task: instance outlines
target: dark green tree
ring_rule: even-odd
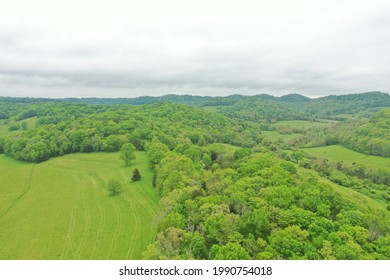
[[[141,177],[139,170],[136,168],[133,170],[132,181],[138,181],[142,178]]]

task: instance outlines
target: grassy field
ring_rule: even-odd
[[[332,145],[328,146],[313,148],[308,148],[302,149],[310,155],[322,158],[325,158],[333,162],[340,161],[351,164],[356,163],[360,164],[370,169],[377,169],[379,168],[390,169],[390,158],[386,158],[378,156],[371,156],[356,152],[339,145]]]
[[[74,154],[56,158],[39,164],[24,163],[0,155],[0,259],[140,259],[146,246],[152,242],[155,231],[155,217],[158,205],[159,197],[152,185],[152,173],[148,166],[145,152],[136,152],[136,158],[129,167],[125,167],[117,153]],[[121,195],[111,196],[107,190],[107,181],[115,177],[122,183],[123,189]],[[139,169],[142,177],[140,182],[131,182],[132,171],[135,167]]]
[[[328,126],[331,124],[335,123],[335,121],[327,120],[326,121],[324,120],[320,122],[316,122],[300,120],[292,120],[290,121],[280,121],[275,124],[276,127],[288,127],[292,129],[298,128],[299,129],[303,128],[305,129],[309,129],[315,127],[323,127]]]
[[[4,121],[0,121],[0,138],[1,136],[5,136],[12,135],[18,133],[22,131],[21,129],[14,131],[9,131],[8,128],[9,128],[8,124],[4,124]],[[34,127],[37,120],[37,117],[34,117],[26,119],[16,122],[20,125],[22,122],[26,122],[27,124],[27,129],[33,128]]]
[[[307,130],[316,127],[320,127],[318,128],[325,127],[331,125],[334,121],[327,120],[323,120],[320,122],[315,122],[300,120],[293,120],[289,121],[280,121],[271,125],[277,130],[269,131],[262,131],[262,133],[272,140],[286,143],[296,138],[301,137],[303,132]],[[290,133],[283,133],[283,131],[288,132]],[[294,133],[294,131],[298,132],[300,133]]]
[[[286,134],[281,134],[276,131],[262,131],[261,133],[268,137],[272,140],[279,141],[279,140],[284,141],[288,141],[296,138],[301,136],[303,135],[298,133]]]

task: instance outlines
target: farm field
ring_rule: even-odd
[[[286,134],[281,134],[276,131],[262,131],[262,134],[266,135],[268,137],[273,140],[279,140],[279,139],[283,141],[288,141],[296,138],[301,136],[303,135],[298,133]]]
[[[312,148],[304,148],[303,150],[310,155],[327,159],[333,162],[340,161],[351,164],[357,163],[362,165],[370,169],[380,169],[378,168],[390,169],[390,158],[386,158],[378,156],[373,156],[360,153],[351,150],[342,146],[338,145],[333,145],[329,146],[320,147]]]
[[[323,122],[316,122],[300,120],[289,120],[287,121],[280,121],[275,124],[276,127],[288,127],[292,129],[309,129],[315,127],[325,127],[330,125],[336,122],[337,121],[327,120],[323,120]]]
[[[135,152],[136,158],[129,167],[124,166],[123,161],[119,159],[119,153],[106,153],[74,154],[55,158],[39,164],[25,163],[8,158],[2,155],[0,157],[0,259],[142,259],[142,253],[153,240],[155,233],[155,216],[157,211],[159,196],[152,185],[152,174],[144,152]],[[115,177],[121,182],[123,189],[122,193],[116,196],[109,195],[106,182]],[[139,169],[142,177],[139,182],[131,182],[132,171],[135,167]]]

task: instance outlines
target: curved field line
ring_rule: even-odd
[[[151,217],[152,218],[156,215],[157,211],[152,209],[149,205],[137,192],[134,188],[130,188],[131,190],[132,195],[143,205]],[[140,223],[140,219],[138,215],[135,214],[135,208],[133,204],[129,198],[124,196],[124,197],[130,205],[131,205],[134,216],[136,219],[136,223]],[[138,228],[135,229],[135,232],[133,236],[132,235],[131,243],[135,243],[136,242],[136,238],[139,234],[138,231],[140,231],[141,227],[142,226],[138,225]],[[126,256],[127,260],[129,256],[132,248],[130,243],[130,246],[127,252]],[[122,169],[121,174],[124,180],[126,181],[126,175],[124,171]],[[139,186],[138,182],[136,186]]]
[[[104,211],[102,206],[100,202],[100,199],[99,190],[95,180],[91,179],[96,195],[96,203],[98,206],[100,215],[100,219],[99,226],[97,232],[92,254],[91,259],[95,259],[96,257],[96,252],[98,247],[99,241],[101,237],[106,219],[105,211]]]
[[[90,227],[90,220],[91,220],[88,209],[85,197],[85,190],[86,186],[83,184],[83,180],[79,179],[81,180],[77,180],[80,182],[81,192],[82,202],[85,215],[85,225],[83,235],[81,240],[79,246],[77,254],[77,259],[80,259],[81,252],[87,236],[88,235],[88,231]]]
[[[141,232],[141,222],[140,217],[136,214],[136,210],[133,204],[130,199],[126,196],[123,196],[124,198],[128,203],[131,209],[132,215],[134,216],[135,220],[134,231],[132,235],[131,239],[129,243],[129,247],[126,253],[126,259],[129,259],[129,255],[131,254],[131,250],[134,249],[136,243],[139,236]]]
[[[73,255],[75,255],[75,250],[71,239],[71,235],[73,234],[75,222],[75,214],[77,209],[78,199],[79,201],[79,196],[77,193],[76,196],[71,212],[71,216],[67,233],[65,240],[64,246],[62,252],[61,259],[64,259],[66,251],[69,245],[71,251],[73,252]]]
[[[110,199],[110,204],[112,205],[114,209],[117,222],[117,225],[116,230],[112,239],[111,245],[109,250],[108,257],[107,259],[111,259],[111,256],[116,245],[119,234],[122,229],[121,218],[121,214],[119,210],[117,205],[111,200]],[[106,186],[106,184],[104,180],[96,173],[95,178],[104,186]]]
[[[30,172],[26,189],[13,201],[9,207],[0,214],[0,219],[11,209],[16,206],[16,205],[30,189],[31,187],[32,178],[33,170],[35,166],[36,165],[32,165]]]
[[[157,211],[152,209],[149,205],[134,189],[135,188],[130,188],[130,189],[132,193],[138,201],[142,204],[152,217],[154,217],[157,212]],[[126,175],[122,169],[121,174],[125,181],[127,180]],[[139,187],[139,184],[138,185]]]
[[[122,228],[121,220],[121,215],[117,205],[114,202],[110,201],[113,207],[116,214],[117,221],[117,225],[116,230],[112,239],[112,240],[108,256],[108,259],[111,259],[112,254],[114,249],[115,249],[118,237],[119,237],[119,234]]]

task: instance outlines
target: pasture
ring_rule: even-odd
[[[305,129],[305,130],[316,127],[325,127],[330,125],[336,123],[336,121],[328,120],[322,120],[321,122],[315,121],[295,120],[290,120],[286,121],[279,121],[274,125],[278,128],[287,127],[293,129]]]
[[[4,123],[6,122],[3,120],[1,121],[0,122],[0,137],[5,136],[13,135],[22,131],[21,129],[14,131],[9,131],[9,125]],[[35,126],[37,119],[37,117],[33,117],[26,119],[14,123],[21,125],[21,123],[25,122],[27,125],[27,129],[33,128]]]
[[[378,168],[386,169],[390,169],[390,158],[386,158],[378,156],[373,156],[360,153],[354,151],[339,145],[332,145],[330,146],[319,147],[313,148],[304,148],[303,150],[309,154],[309,155],[327,159],[332,162],[342,161],[342,162],[350,164],[360,164],[370,169],[380,169]]]
[[[158,206],[159,195],[152,185],[152,172],[149,168],[145,152],[136,152],[136,158],[127,168],[117,153],[73,154],[55,158],[39,164],[25,163],[0,155],[0,259],[142,259],[142,253],[153,240],[155,233],[155,218]],[[122,185],[122,193],[112,197],[107,190],[107,182],[113,178],[118,179]],[[142,178],[137,182],[131,182],[133,168],[139,168]]]
[[[283,142],[284,141],[289,141],[299,137],[303,135],[298,133],[286,134],[281,134],[277,131],[262,131],[261,133],[263,134],[272,140],[277,141]]]

